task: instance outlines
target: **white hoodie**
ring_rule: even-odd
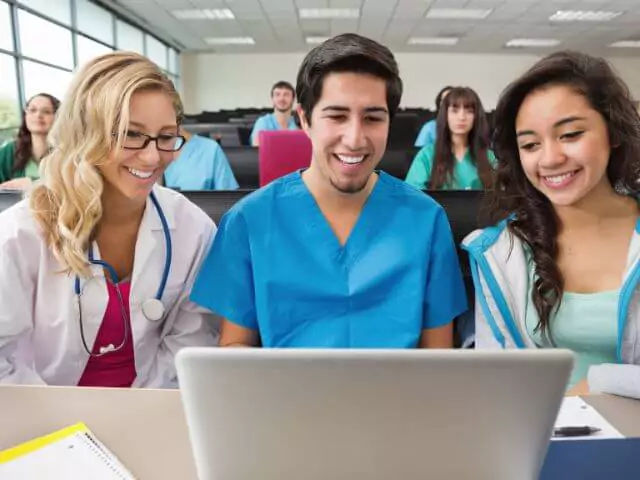
[[[525,325],[527,300],[530,296],[528,270],[523,243],[507,229],[507,219],[495,226],[473,232],[463,240],[463,248],[468,251],[475,289],[475,304],[476,348],[486,349],[509,348],[538,348],[527,333]],[[618,326],[617,363],[593,366],[589,369],[588,380],[591,391],[609,393],[636,398],[640,398],[640,221],[638,221],[631,243],[618,306]]]

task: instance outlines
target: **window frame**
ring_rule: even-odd
[[[111,15],[111,27],[113,34],[113,42],[109,43],[95,37],[91,33],[79,28],[78,21],[77,0],[69,0],[71,12],[71,23],[67,24],[49,16],[16,0],[0,0],[0,4],[8,5],[13,50],[0,49],[0,53],[12,57],[15,63],[15,79],[19,103],[18,108],[20,112],[26,104],[25,87],[24,62],[31,62],[55,69],[71,73],[79,66],[80,62],[78,56],[78,40],[80,36],[111,49],[117,52],[119,40],[116,26],[118,21],[123,22],[141,32],[143,41],[143,54],[148,57],[147,37],[152,37],[165,47],[165,68],[161,67],[164,73],[178,85],[180,84],[180,71],[172,72],[170,55],[172,51],[176,51],[176,66],[175,70],[179,70],[181,50],[178,45],[166,41],[144,28],[140,25],[98,1],[88,0]],[[23,54],[21,47],[18,11],[24,11],[46,21],[63,28],[71,32],[72,43],[73,67],[63,66]]]

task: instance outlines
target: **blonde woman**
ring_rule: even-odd
[[[189,345],[214,345],[216,340],[210,317],[187,299],[193,278],[215,232],[215,225],[202,211],[179,194],[155,184],[185,141],[179,134],[180,100],[172,84],[152,62],[136,54],[118,51],[93,59],[77,73],[61,106],[51,133],[52,153],[43,160],[41,183],[34,188],[29,198],[0,214],[0,383],[127,387],[163,387],[175,385],[174,355],[179,348]]]

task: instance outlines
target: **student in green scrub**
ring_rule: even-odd
[[[640,398],[640,139],[640,119],[628,88],[605,60],[580,53],[567,51],[555,53],[541,60],[503,91],[495,112],[495,146],[498,157],[495,187],[486,199],[497,225],[472,233],[464,242],[464,248],[469,252],[476,293],[476,348],[567,348],[575,353],[575,367],[568,386],[570,395],[596,391]]]
[[[39,179],[39,160],[48,153],[47,136],[51,128],[60,102],[53,96],[45,93],[41,93],[30,98],[24,110],[21,124],[16,140],[8,143],[0,148],[0,189],[14,189],[25,190],[31,185],[32,181]]]
[[[451,89],[443,100],[437,119],[437,136],[435,144],[428,144],[420,150],[414,159],[405,181],[419,189],[436,190],[477,190],[484,189],[491,185],[493,173],[492,165],[495,161],[495,157],[488,147],[489,139],[488,121],[480,99],[474,90],[464,87],[456,87]]]

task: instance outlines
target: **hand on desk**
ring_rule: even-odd
[[[33,182],[29,177],[22,177],[20,178],[16,178],[0,184],[0,189],[17,190],[27,190],[32,186]]]
[[[588,380],[587,381],[586,377],[565,393],[566,396],[578,396],[590,394]]]

